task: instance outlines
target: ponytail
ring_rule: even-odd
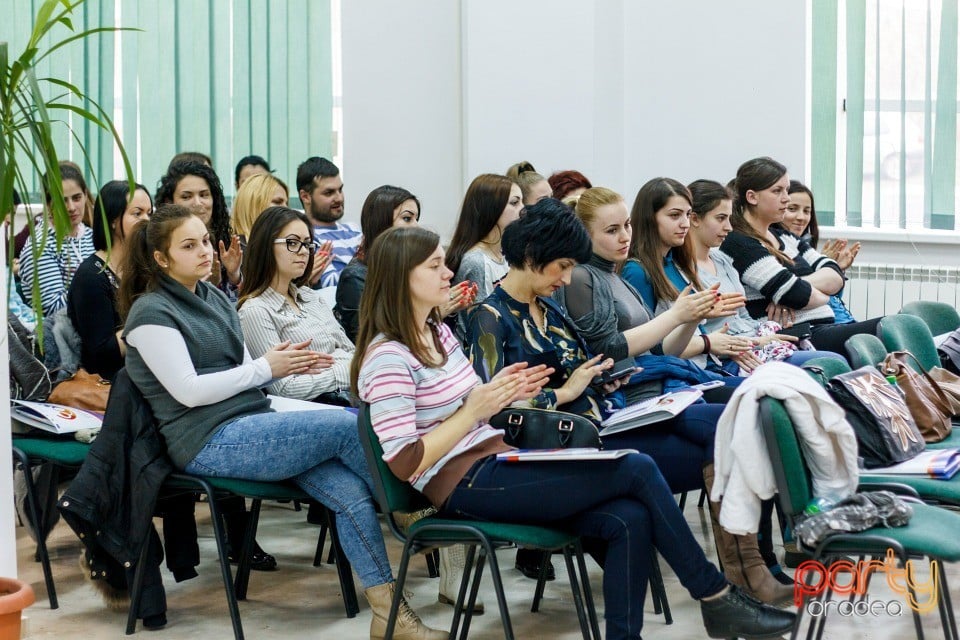
[[[126,241],[127,248],[122,267],[122,276],[117,298],[117,305],[120,316],[125,321],[136,299],[145,293],[156,290],[163,272],[153,255],[158,250],[165,254],[169,251],[171,234],[186,220],[194,215],[188,208],[179,205],[167,204],[159,207],[149,220],[139,221]]]

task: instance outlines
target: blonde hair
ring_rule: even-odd
[[[272,206],[271,201],[278,185],[289,197],[289,189],[285,183],[270,173],[264,173],[255,175],[245,180],[238,190],[234,200],[232,216],[234,229],[237,234],[249,239],[253,224],[263,211]]]
[[[564,201],[572,201],[575,213],[589,232],[591,225],[595,219],[597,210],[603,206],[615,204],[623,201],[623,197],[618,193],[610,189],[602,187],[593,187],[583,192],[580,196],[575,199],[571,198]]]
[[[523,200],[526,201],[533,186],[547,179],[536,171],[532,164],[526,161],[523,161],[511,166],[506,172],[506,176],[514,182],[520,187]]]

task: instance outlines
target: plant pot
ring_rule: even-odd
[[[34,603],[35,597],[32,587],[28,584],[15,579],[0,577],[0,640],[20,640],[21,614],[22,610]]]

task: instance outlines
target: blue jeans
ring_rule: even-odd
[[[801,366],[810,360],[816,358],[831,358],[840,360],[846,363],[846,358],[839,354],[831,351],[815,350],[797,350],[790,356],[783,361],[796,366]]]
[[[646,454],[632,454],[615,460],[537,463],[498,462],[492,455],[474,464],[453,492],[443,508],[444,515],[513,522],[557,526],[607,543],[603,582],[607,640],[639,637],[643,622],[643,607],[649,571],[651,543],[660,552],[693,598],[699,599],[719,592],[726,584],[725,578],[707,559],[689,528],[656,464]]]
[[[220,426],[211,439],[184,470],[192,474],[270,482],[290,479],[313,498],[333,511],[336,516],[336,524],[343,550],[365,588],[392,581],[392,575],[372,497],[372,481],[358,437],[356,416],[347,410],[260,413],[235,419]]]
[[[704,488],[702,468],[713,461],[715,432],[719,418],[725,408],[724,404],[698,403],[690,406],[673,419],[603,437],[604,447],[608,449],[633,448],[650,456],[659,468],[672,492],[679,493]]]

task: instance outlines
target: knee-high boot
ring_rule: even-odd
[[[747,593],[764,602],[772,604],[789,600],[793,594],[793,588],[777,581],[766,566],[760,553],[756,534],[742,535],[735,535],[728,532],[720,526],[719,519],[721,503],[710,500],[710,512],[715,541],[719,557],[728,580],[744,589]],[[704,466],[703,474],[708,497],[711,492],[714,480],[714,464]]]

